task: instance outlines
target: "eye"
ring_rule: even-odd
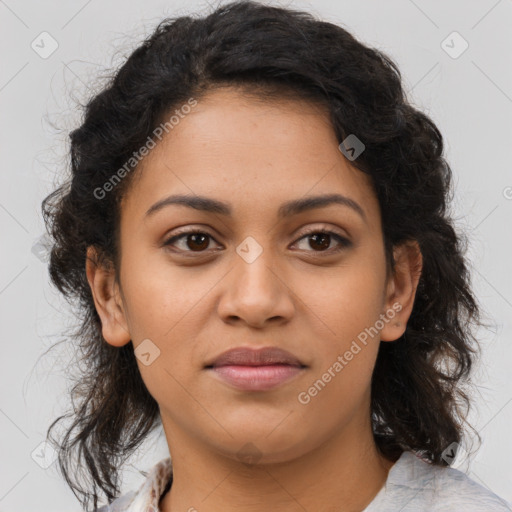
[[[183,245],[177,248],[183,252],[204,252],[208,248],[210,241],[214,238],[206,232],[199,230],[188,230],[172,237],[165,242],[163,246],[176,246],[175,242],[179,241]]]
[[[318,228],[314,228],[307,231],[298,241],[305,240],[307,245],[315,250],[312,252],[319,252],[336,253],[351,246],[352,244],[348,239],[333,231]],[[338,247],[334,249],[330,247],[333,240],[338,242]],[[308,251],[307,247],[305,250]]]
[[[303,240],[309,239],[309,247],[314,249],[314,252],[325,252],[330,254],[338,252],[353,245],[348,239],[333,231],[320,228],[311,228],[294,244],[296,244]],[[177,248],[179,252],[198,253],[205,252],[209,247],[210,241],[215,239],[206,232],[197,230],[187,230],[171,237],[164,244],[164,246],[172,246]],[[330,244],[334,241],[338,243],[338,247],[332,248]],[[299,249],[309,251],[308,247]]]

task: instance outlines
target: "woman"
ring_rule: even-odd
[[[64,295],[78,299],[82,323],[77,333],[87,368],[72,394],[81,397],[72,414],[73,423],[60,442],[59,463],[67,482],[86,508],[91,498],[96,510],[100,490],[111,503],[100,511],[329,511],[510,510],[503,500],[449,465],[459,451],[465,418],[460,402],[469,403],[459,384],[468,378],[477,349],[471,328],[478,324],[479,310],[471,289],[461,241],[446,212],[452,171],[443,157],[443,138],[432,120],[406,102],[397,66],[385,55],[362,44],[343,29],[301,12],[249,2],[236,2],[219,8],[207,17],[164,20],[113,77],[111,83],[87,104],[83,125],[71,133],[72,180],[45,199],[42,212],[55,240],[50,263],[51,279]],[[171,456],[155,464],[140,489],[119,496],[118,475],[124,461],[161,424]],[[72,452],[76,451],[91,482],[83,486],[75,474]]]

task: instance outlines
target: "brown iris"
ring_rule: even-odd
[[[321,251],[328,249],[330,245],[330,236],[329,234],[321,233],[317,233],[319,234],[314,234],[309,236],[310,240],[310,246],[314,249],[316,248],[313,244],[321,245],[317,249]],[[314,240],[312,244],[311,240]],[[326,244],[324,243],[327,242]]]
[[[209,243],[209,236],[205,234],[199,233],[188,234],[187,239],[187,247],[193,250],[203,250],[207,248]],[[190,242],[191,238],[194,241]]]

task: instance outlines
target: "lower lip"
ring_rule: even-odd
[[[213,372],[226,382],[241,390],[250,391],[255,391],[268,390],[282,384],[301,372],[303,368],[294,366],[284,365],[248,366],[232,365],[230,366],[222,366],[210,368]]]

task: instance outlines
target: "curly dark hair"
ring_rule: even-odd
[[[176,107],[221,87],[233,86],[265,100],[271,97],[299,98],[325,105],[339,142],[354,133],[365,144],[365,151],[351,164],[370,176],[380,206],[388,269],[394,270],[393,247],[408,241],[417,241],[422,252],[423,266],[412,311],[404,335],[394,342],[381,343],[372,379],[371,414],[375,443],[385,457],[396,460],[404,450],[412,450],[435,465],[446,465],[442,452],[452,443],[461,443],[470,401],[463,384],[469,382],[470,371],[480,349],[472,329],[481,324],[481,309],[471,289],[464,235],[457,233],[447,209],[452,185],[451,169],[443,156],[443,137],[433,121],[407,101],[398,66],[381,51],[367,47],[340,26],[314,18],[313,14],[249,1],[227,3],[204,16],[165,18],[115,72],[109,72],[107,85],[86,103],[82,125],[70,132],[71,178],[45,198],[41,206],[46,227],[53,240],[49,266],[51,281],[76,309],[80,324],[70,338],[79,341],[82,369],[71,392],[73,411],[54,420],[46,435],[57,448],[60,471],[86,511],[91,496],[96,509],[100,489],[110,501],[119,495],[118,472],[128,457],[161,422],[158,405],[145,386],[138,369],[132,343],[117,349],[105,342],[85,270],[87,247],[99,248],[99,264],[112,265],[118,270],[120,201],[133,179],[135,166],[101,201],[95,194],[132,155]],[[59,421],[70,416],[73,422],[59,441],[50,436]],[[88,485],[82,488],[79,470],[88,478]],[[79,460],[71,461],[75,449]]]

